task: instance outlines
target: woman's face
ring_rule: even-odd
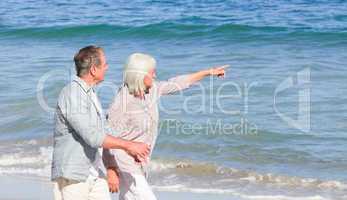
[[[153,81],[156,77],[156,72],[155,68],[151,68],[153,69],[150,69],[148,73],[144,78],[144,84],[146,87],[148,91],[152,86],[153,84]]]

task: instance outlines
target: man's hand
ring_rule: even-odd
[[[229,65],[222,65],[224,66],[214,67],[210,69],[209,70],[209,74],[213,76],[224,77],[225,75],[225,70],[228,66],[229,68]]]
[[[130,155],[136,160],[143,161],[147,160],[148,156],[150,152],[150,146],[144,143],[139,142],[135,142],[111,136],[112,135],[106,135],[106,136],[103,142],[102,147],[106,149],[121,149],[125,151]]]
[[[149,155],[150,151],[150,146],[146,144],[141,142],[137,142],[129,141],[129,144],[126,150],[127,153],[133,157],[138,162],[145,162],[147,159]]]
[[[117,171],[116,168],[112,167],[109,167],[107,170],[107,180],[109,188],[109,191],[113,193],[119,191],[119,176]]]
[[[110,135],[106,135],[106,136],[103,142],[102,147],[106,149],[121,149],[125,151],[130,155],[138,162],[143,162],[147,160],[150,152],[150,146],[144,143],[125,140],[120,138],[114,137]]]

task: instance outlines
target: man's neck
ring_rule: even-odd
[[[93,77],[89,76],[82,76],[84,77],[80,77],[86,84],[92,87],[96,85],[97,83],[94,79]]]

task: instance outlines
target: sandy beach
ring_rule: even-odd
[[[46,180],[35,178],[27,177],[0,175],[0,200],[53,200],[53,184]],[[178,200],[176,199],[185,200],[208,200],[212,199],[225,200],[236,200],[236,198],[233,198],[227,195],[213,194],[203,194],[184,192],[175,192],[159,191],[155,191],[158,199],[173,200]],[[112,200],[118,200],[118,194],[112,194]]]

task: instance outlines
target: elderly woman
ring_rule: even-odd
[[[210,75],[217,76],[224,76],[225,72],[225,66],[213,68],[190,74],[175,77],[166,81],[155,81],[156,75],[156,62],[154,58],[149,55],[139,53],[135,53],[129,57],[124,67],[124,82],[115,97],[108,111],[108,119],[111,127],[121,133],[120,138],[149,144],[153,150],[158,133],[158,124],[159,118],[158,105],[158,101],[161,96],[173,93],[188,88],[194,83]],[[112,153],[105,149],[103,155],[105,165],[107,169],[109,187],[112,192],[118,191],[118,185],[120,185],[120,200],[132,200],[139,199],[152,200],[157,199],[148,184],[146,179],[147,169],[150,159],[145,161],[139,158],[135,159],[122,150],[112,150]]]

